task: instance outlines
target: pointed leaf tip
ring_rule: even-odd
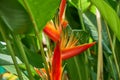
[[[75,56],[83,52],[94,45],[96,42],[92,42],[92,43],[85,44],[77,46],[71,48],[67,48],[62,50],[62,60],[65,60]]]

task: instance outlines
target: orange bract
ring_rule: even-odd
[[[64,21],[64,15],[63,15],[65,11],[66,1],[67,0],[61,0],[60,8],[59,15],[59,20],[61,25],[62,21],[63,19]]]
[[[54,51],[52,62],[52,72],[51,70],[52,75],[51,76],[51,80],[61,80],[62,70],[62,61],[60,48],[60,44],[58,42],[57,44]]]
[[[49,22],[49,24],[48,22],[43,30],[46,35],[48,35],[49,38],[56,42],[60,39],[60,32],[58,28],[55,28],[54,24]]]
[[[93,42],[91,43],[85,44],[73,47],[69,48],[66,48],[62,50],[62,60],[68,59],[77,55],[83,52],[95,44],[97,42]]]

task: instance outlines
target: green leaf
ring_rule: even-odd
[[[115,0],[104,0],[115,10],[117,10],[117,7],[119,3],[119,1]]]
[[[33,51],[29,48],[28,48],[23,44],[25,52],[26,52],[26,55],[30,64],[35,67],[43,67],[43,63],[42,65],[43,61],[41,56],[42,55],[38,53],[34,51]],[[15,52],[17,57],[22,61],[23,61],[23,59],[19,52],[20,52],[16,45],[16,43],[14,43],[13,48]],[[33,45],[32,42],[31,45]]]
[[[107,22],[111,29],[115,34],[119,40],[120,42],[120,33],[119,35],[120,27],[120,23],[119,16],[118,18],[116,11],[115,13],[114,9],[110,8],[112,7],[110,6],[105,2],[103,1],[105,0],[91,0],[92,3],[97,7],[101,14]]]
[[[29,32],[30,31],[32,27],[32,23],[29,16],[23,6],[16,0],[0,0],[0,16],[4,22],[10,30],[16,33],[22,33]]]
[[[8,55],[0,53],[0,65],[9,65],[14,64],[12,59],[10,55]],[[16,57],[18,64],[19,64],[23,63]]]
[[[87,14],[83,14],[83,17],[86,28],[89,32],[91,35],[93,39],[94,40],[98,42],[98,37],[97,24],[95,15],[91,14],[88,10],[88,12],[85,13]],[[110,48],[110,44],[107,32],[106,27],[104,22],[102,20],[102,41],[103,49],[108,53],[112,53]]]
[[[80,65],[78,64],[81,64],[77,61],[80,61],[75,57],[70,59],[66,61],[65,60],[66,66],[66,68],[68,72],[68,76],[70,77],[70,80],[82,80],[81,77]]]
[[[81,7],[83,12],[87,10],[89,8],[90,4],[91,3],[87,0],[69,0],[69,2],[73,5],[75,5],[73,6],[78,8],[80,6]]]
[[[36,23],[37,27],[39,27],[40,30],[42,30],[46,23],[54,17],[55,13],[56,13],[59,6],[59,4],[60,0],[35,0],[37,1],[31,0],[25,0],[25,3],[29,6],[27,6],[30,11],[31,17],[33,17],[33,21]]]
[[[1,65],[0,67],[0,74],[2,74],[6,72],[6,71]],[[1,79],[1,78],[0,77],[0,79]]]
[[[119,69],[120,67],[120,52],[119,54],[120,47],[120,41],[116,40],[115,50],[116,54],[116,57],[118,61]]]
[[[68,77],[69,75],[70,80],[88,80],[88,73],[89,75],[88,71],[89,72],[88,68],[89,70],[88,65],[85,61],[85,57],[84,54],[79,54],[81,55],[77,56],[65,61],[66,65],[67,66],[65,66],[68,72]],[[86,71],[86,69],[87,69],[87,70]]]

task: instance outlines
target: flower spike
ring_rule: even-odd
[[[94,45],[96,42],[92,42],[92,43],[85,44],[73,47],[69,48],[66,48],[62,50],[62,60],[65,60],[75,56],[83,52]]]

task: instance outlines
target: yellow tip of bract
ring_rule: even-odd
[[[75,56],[83,52],[94,45],[96,42],[92,42],[92,43],[85,44],[77,46],[70,48],[66,48],[62,50],[62,54],[61,57],[62,55],[62,60],[65,60]]]

